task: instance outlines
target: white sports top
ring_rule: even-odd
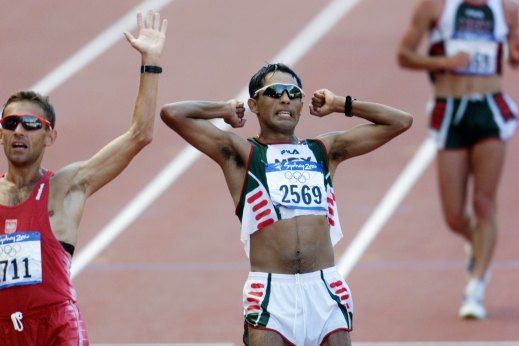
[[[502,0],[487,0],[485,5],[472,5],[462,0],[445,0],[443,9],[437,24],[430,33],[429,42],[432,46],[439,43],[444,43],[444,52],[445,56],[451,56],[460,51],[468,52],[471,56],[470,66],[453,72],[458,74],[481,75],[495,75],[500,73],[500,66],[503,55],[503,48],[507,41],[507,36],[509,32],[503,8]]]

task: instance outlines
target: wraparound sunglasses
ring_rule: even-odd
[[[263,95],[277,99],[281,98],[283,93],[286,92],[289,98],[289,99],[293,99],[302,98],[304,95],[304,91],[298,86],[294,84],[285,84],[277,83],[275,84],[271,84],[263,87],[259,89],[254,93],[253,97],[256,97],[259,93],[263,91]]]
[[[0,120],[0,124],[2,128],[10,131],[14,131],[21,122],[24,129],[30,131],[38,130],[42,128],[44,124],[50,129],[53,129],[49,121],[41,117],[35,115],[29,114],[21,115],[15,114],[5,116]]]

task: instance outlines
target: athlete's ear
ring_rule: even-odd
[[[48,131],[45,141],[45,145],[47,146],[51,146],[55,141],[57,137],[57,131],[54,129]]]
[[[249,108],[253,113],[257,114],[259,113],[257,109],[257,100],[253,98],[249,98],[248,100],[248,104]]]

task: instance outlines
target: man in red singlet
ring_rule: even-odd
[[[21,91],[11,96],[6,102],[2,112],[0,138],[8,163],[8,169],[0,178],[0,346],[33,345],[88,345],[88,337],[76,303],[76,295],[71,283],[69,272],[73,251],[76,244],[79,224],[87,198],[122,172],[141,149],[151,142],[154,122],[160,68],[160,56],[164,46],[167,20],[160,20],[159,12],[148,11],[144,19],[141,13],[137,13],[138,36],[125,32],[126,40],[142,55],[140,85],[129,130],[111,142],[91,158],[84,161],[73,163],[55,172],[43,168],[41,164],[46,147],[52,145],[56,139],[54,110],[48,98],[32,91]]]
[[[483,303],[486,283],[489,277],[489,269],[497,238],[496,201],[498,186],[505,159],[506,143],[515,133],[517,122],[517,106],[502,90],[501,82],[505,58],[513,69],[519,67],[519,22],[517,1],[509,0],[420,0],[416,7],[410,24],[401,41],[398,53],[399,64],[404,68],[427,71],[433,80],[434,98],[429,109],[429,130],[438,147],[437,166],[440,195],[445,221],[450,229],[466,240],[469,257],[467,272],[469,277],[459,314],[461,318],[483,319],[487,315]],[[418,51],[422,37],[429,35],[429,53],[425,54]]]

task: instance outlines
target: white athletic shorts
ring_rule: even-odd
[[[248,328],[268,329],[278,333],[288,343],[299,346],[308,345],[320,345],[327,336],[341,330],[352,331],[353,307],[352,297],[348,285],[338,272],[336,266],[310,273],[298,274],[277,274],[258,272],[251,272],[244,286],[243,297],[245,324],[244,343],[248,346]]]

